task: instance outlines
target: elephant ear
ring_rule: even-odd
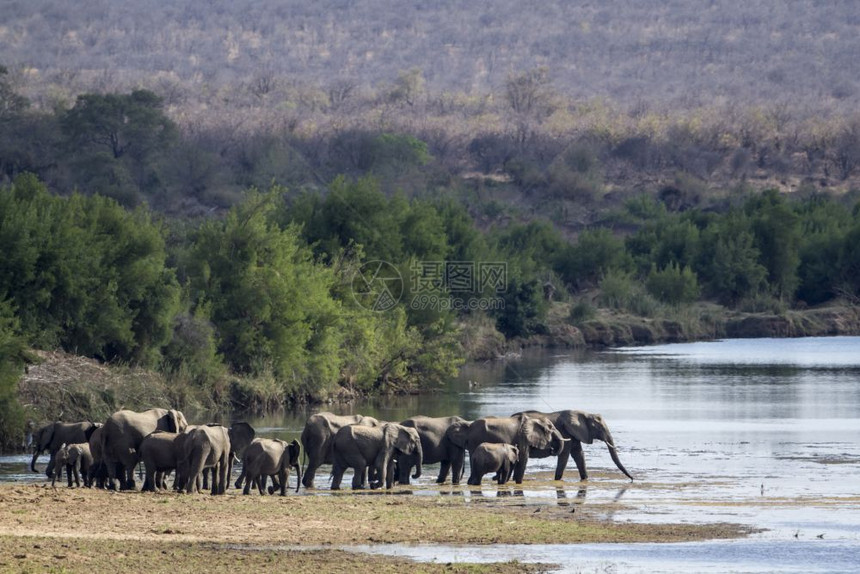
[[[454,445],[459,448],[465,449],[469,432],[471,421],[459,421],[450,425],[446,431],[446,438]]]
[[[292,467],[298,465],[300,459],[301,453],[301,446],[299,442],[294,439],[287,447],[289,454],[289,463]]]
[[[522,418],[521,427],[527,445],[536,448],[545,448],[544,443],[548,442],[548,438],[546,437],[545,428],[540,420],[524,416]]]
[[[394,423],[384,423],[381,428],[382,429],[385,445],[390,448],[398,449],[399,450],[404,447],[407,436],[404,427]]]
[[[580,411],[566,411],[559,419],[559,430],[582,443],[588,444],[592,444],[594,439],[592,432],[588,414]]]
[[[179,411],[174,409],[168,410],[168,417],[171,425],[170,432],[180,433],[184,431],[187,426],[187,423],[185,419],[183,414]]]
[[[90,422],[89,425],[84,432],[85,437],[86,441],[89,441],[92,435],[101,425],[100,423],[96,423]]]
[[[53,439],[53,437],[56,427],[57,423],[55,422],[42,427],[40,431],[37,443],[41,449],[48,449]]]
[[[240,457],[246,448],[254,439],[256,435],[256,431],[251,425],[246,422],[237,422],[232,424],[228,432],[232,450]]]

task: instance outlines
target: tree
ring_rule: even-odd
[[[129,94],[85,94],[79,96],[73,108],[60,115],[60,123],[65,139],[70,166],[76,175],[75,186],[91,193],[101,193],[115,198],[127,205],[136,205],[139,201],[138,194],[153,195],[162,189],[162,167],[158,163],[169,154],[177,140],[178,132],[176,126],[163,112],[161,99],[149,90],[137,90]]]
[[[418,66],[407,71],[401,71],[398,75],[393,87],[389,94],[390,99],[394,102],[403,102],[410,106],[414,106],[424,94],[425,90],[425,79],[422,71]]]
[[[515,114],[541,118],[551,110],[551,82],[548,68],[540,67],[531,70],[509,75],[505,83],[505,99]]]
[[[178,303],[179,289],[172,271],[165,267],[166,255],[162,228],[153,222],[147,210],[127,212],[113,200],[99,196],[85,197],[75,194],[68,198],[52,197],[34,175],[18,176],[10,188],[0,191],[0,237],[6,250],[0,262],[0,289],[15,303],[23,331],[39,346],[57,346],[106,360],[116,358],[152,365],[158,360],[160,349],[169,340]]]
[[[18,94],[10,84],[7,77],[8,73],[8,69],[4,66],[0,64],[0,127],[6,121],[18,115],[29,107],[29,101],[25,97]]]
[[[680,267],[677,263],[673,262],[659,271],[655,265],[653,266],[646,280],[646,287],[649,292],[660,301],[674,305],[693,302],[699,297],[699,288],[696,275],[689,266]]]
[[[339,347],[342,334],[337,302],[332,299],[333,277],[331,270],[315,263],[311,252],[301,240],[297,228],[290,226],[282,229],[273,222],[281,192],[277,188],[266,194],[250,191],[247,200],[231,210],[222,221],[206,221],[199,229],[187,262],[191,299],[195,309],[208,308],[210,319],[216,328],[219,351],[235,371],[252,374],[273,373],[292,392],[309,392],[321,389],[337,381],[340,371]]]
[[[710,294],[726,304],[734,304],[742,299],[759,293],[766,285],[767,269],[758,262],[760,254],[755,245],[755,238],[750,228],[749,222],[741,213],[731,212],[705,229],[703,240],[704,247],[700,253],[697,268],[698,275],[706,277],[707,290]]]
[[[763,194],[748,201],[745,209],[751,219],[751,226],[762,265],[767,269],[767,277],[769,285],[780,299],[793,299],[798,283],[798,268],[800,263],[799,246],[801,236],[800,219],[776,190],[767,190]]]
[[[502,295],[504,302],[503,308],[496,310],[496,327],[507,338],[527,336],[539,332],[543,329],[542,322],[546,314],[547,304],[543,297],[542,287],[536,279],[525,280],[514,277],[509,278],[507,288]]]
[[[0,448],[7,450],[19,447],[22,436],[24,414],[17,397],[18,382],[23,372],[25,341],[20,332],[20,325],[14,314],[12,304],[7,299],[0,299]]]
[[[613,235],[610,230],[603,228],[585,231],[580,235],[575,245],[566,249],[559,262],[558,269],[561,276],[568,284],[580,288],[589,285],[596,285],[599,280],[611,270],[624,270],[629,267],[630,259],[626,252],[623,240]]]
[[[75,106],[63,115],[61,122],[66,135],[75,146],[92,147],[108,150],[114,159],[119,159],[127,153],[133,152],[139,157],[144,157],[172,144],[177,134],[173,123],[163,112],[161,98],[147,90],[136,90],[129,94],[86,94],[78,96]]]

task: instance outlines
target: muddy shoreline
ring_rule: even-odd
[[[203,564],[212,565],[212,571],[225,571],[240,558],[244,565],[266,566],[267,561],[297,560],[297,571],[356,571],[373,563],[383,571],[397,571],[409,563],[405,559],[345,552],[341,549],[363,545],[424,544],[490,546],[496,544],[557,544],[697,541],[745,537],[754,530],[737,524],[639,524],[606,518],[624,506],[617,502],[586,504],[579,500],[532,504],[517,496],[516,489],[501,487],[497,492],[488,484],[471,492],[451,485],[396,488],[393,492],[332,492],[323,490],[287,497],[244,495],[232,490],[223,496],[104,491],[59,487],[40,482],[0,484],[0,571],[101,571],[106,551],[116,562],[163,562],[168,556],[175,571],[189,571]],[[507,563],[492,565],[468,565],[468,571],[532,572],[551,570],[553,565]],[[460,571],[458,564],[421,565],[422,571]],[[552,482],[540,477],[529,481],[528,488],[549,488]],[[589,488],[609,488],[594,482]],[[636,488],[651,488],[646,482]]]

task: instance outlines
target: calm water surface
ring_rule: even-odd
[[[590,352],[524,356],[521,360],[469,366],[437,396],[409,397],[392,402],[365,402],[336,412],[359,412],[395,422],[416,414],[436,416],[459,414],[470,419],[491,415],[506,415],[525,409],[548,411],[570,408],[601,413],[609,423],[622,461],[638,481],[631,483],[616,470],[603,443],[584,446],[592,478],[581,484],[572,462],[559,488],[503,488],[501,493],[487,481],[479,492],[451,488],[450,492],[470,498],[495,499],[499,494],[521,497],[526,504],[595,504],[617,520],[678,523],[723,522],[741,523],[767,529],[747,540],[678,544],[616,544],[470,547],[374,546],[357,550],[401,554],[421,560],[489,561],[503,558],[560,563],[565,571],[686,572],[860,572],[860,337],[734,340]],[[261,435],[291,439],[298,436],[310,409],[251,420]],[[2,457],[0,471],[6,480],[24,479],[26,457]],[[439,495],[432,486],[435,469],[428,468],[418,483],[429,485],[415,494]],[[553,470],[555,459],[531,460],[528,471]],[[317,473],[318,488],[324,491],[327,471]]]

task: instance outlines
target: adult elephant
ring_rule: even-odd
[[[462,477],[465,457],[465,432],[471,422],[457,416],[441,417],[433,418],[419,415],[400,422],[403,426],[415,429],[420,437],[424,464],[430,464],[441,463],[440,469],[436,482],[440,484],[445,482],[450,470],[452,484],[459,484]],[[397,481],[402,484],[409,484],[411,471],[413,467],[417,468],[419,462],[417,453],[399,455],[397,462]],[[458,435],[464,437],[462,440],[457,440]],[[413,474],[412,478],[420,477]]]
[[[166,489],[165,478],[169,472],[177,471],[179,456],[177,449],[177,439],[181,433],[157,430],[144,438],[140,445],[139,451],[141,460],[144,465],[146,473],[142,491],[154,492],[160,489]]]
[[[582,443],[592,444],[595,439],[604,441],[607,445],[612,459],[616,466],[629,478],[633,478],[620,461],[610,430],[601,415],[574,410],[564,410],[551,413],[545,413],[537,411],[526,411],[522,413],[532,417],[551,422],[565,438],[570,439],[559,453],[555,475],[555,480],[561,480],[571,454],[575,462],[581,479],[586,481],[588,477]],[[535,458],[543,458],[557,454],[545,449],[534,449],[531,455]]]
[[[255,438],[256,432],[254,428],[247,422],[233,422],[229,428],[228,433],[230,440],[230,450],[227,488],[229,488],[229,478],[232,474],[233,470],[234,462],[241,461],[245,450]],[[211,468],[205,468],[202,474],[203,479],[202,484],[203,489],[209,489],[210,475],[214,469]]]
[[[139,447],[145,437],[156,430],[162,430],[172,432],[183,432],[188,425],[182,411],[156,408],[141,412],[121,410],[111,415],[105,423],[101,439],[102,458],[107,470],[109,486],[113,489],[114,481],[119,474],[121,490],[135,489],[134,470],[139,460]]]
[[[199,490],[199,481],[205,468],[213,468],[213,478],[211,488],[211,495],[224,494],[226,491],[230,467],[231,447],[229,435],[229,429],[220,425],[201,425],[186,433],[182,433],[186,436],[182,444],[181,456],[187,471],[181,478],[184,482],[185,491],[189,493]]]
[[[316,471],[321,464],[333,464],[332,452],[334,436],[342,428],[349,425],[359,425],[369,427],[377,427],[380,423],[376,418],[359,415],[340,416],[326,411],[309,416],[301,435],[301,443],[304,449],[307,462],[302,480],[302,484],[307,488],[312,488]]]
[[[54,462],[57,451],[65,444],[74,444],[88,442],[92,434],[101,425],[88,421],[75,423],[53,422],[45,425],[36,431],[33,438],[33,454],[30,467],[32,472],[39,472],[34,465],[42,452],[47,451],[51,455],[45,472],[50,479],[54,473]]]
[[[255,429],[248,422],[233,422],[228,430],[228,434],[230,441],[230,450],[228,480],[232,472],[234,462],[238,460],[243,460],[244,452],[255,439],[256,433]]]
[[[301,479],[300,459],[301,447],[298,441],[294,440],[290,443],[277,439],[264,439],[260,438],[253,441],[244,451],[242,473],[236,483],[238,489],[244,479],[245,483],[243,494],[249,494],[251,486],[255,482],[261,495],[265,493],[266,480],[268,476],[273,476],[273,488],[268,492],[273,493],[275,489],[280,489],[280,495],[285,497],[290,468],[294,468],[296,472],[296,492],[298,492]]]
[[[385,423],[378,427],[370,427],[358,425],[349,425],[340,429],[334,437],[331,490],[339,490],[343,475],[348,468],[355,470],[352,485],[353,489],[364,488],[364,478],[366,470],[371,469],[375,480],[370,482],[370,488],[384,487],[391,488],[394,478],[394,466],[397,456],[417,453],[417,469],[416,474],[420,475],[422,460],[421,440],[416,430],[394,423]]]
[[[564,438],[551,422],[540,418],[533,418],[521,413],[510,417],[489,417],[475,420],[469,427],[467,438],[467,447],[471,454],[483,443],[501,443],[515,445],[518,449],[518,458],[514,468],[513,476],[516,483],[521,484],[524,476],[527,463],[533,449],[540,451],[547,450],[556,455],[563,449],[565,442],[570,440]]]

